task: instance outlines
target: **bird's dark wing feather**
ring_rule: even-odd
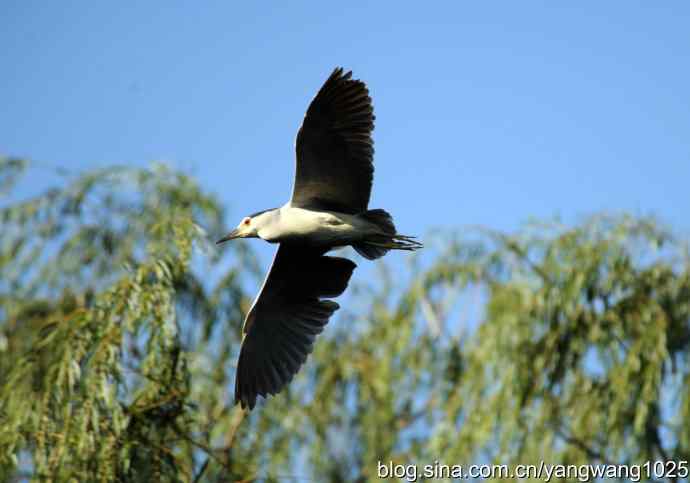
[[[351,72],[343,73],[343,68],[336,68],[321,88],[309,106],[296,140],[296,172],[291,204],[296,207],[326,209],[348,213],[356,213],[367,211],[373,177],[373,141],[371,136],[375,118],[367,86],[361,81],[351,79]]]
[[[324,256],[322,251],[294,247],[282,244],[278,248],[271,268],[261,290],[247,316],[243,329],[244,335],[237,368],[235,387],[235,403],[240,402],[241,406],[253,409],[258,395],[265,397],[269,394],[276,394],[293,378],[311,351],[316,335],[320,333],[333,313],[339,306],[333,301],[320,298],[339,296],[345,290],[356,265],[348,259]]]

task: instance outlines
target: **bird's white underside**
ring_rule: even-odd
[[[286,204],[271,215],[276,217],[258,230],[258,234],[262,239],[272,242],[281,242],[285,241],[300,242],[311,245],[320,246],[326,245],[331,246],[343,245],[358,241],[367,236],[381,233],[380,227],[356,215],[327,211],[315,211],[291,206]]]

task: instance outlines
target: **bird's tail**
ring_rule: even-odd
[[[362,241],[352,245],[355,250],[366,259],[372,260],[380,258],[390,250],[403,250],[412,251],[423,247],[423,245],[412,237],[401,235],[397,233],[391,215],[383,209],[374,209],[362,213],[358,216],[375,225],[382,231],[380,233],[369,235]]]

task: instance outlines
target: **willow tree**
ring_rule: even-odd
[[[349,481],[359,476],[375,480],[378,462],[404,464],[510,464],[643,464],[647,461],[690,461],[690,259],[685,241],[675,239],[652,220],[598,216],[572,228],[555,223],[531,223],[513,236],[479,229],[468,237],[440,237],[432,266],[412,268],[411,283],[400,292],[392,282],[370,287],[361,301],[368,309],[348,313],[325,343],[319,343],[307,386],[315,389],[303,412],[311,449],[311,465],[317,475]],[[688,474],[675,466],[677,477]]]
[[[61,178],[55,188],[24,199],[11,190],[27,167],[22,160],[4,160],[0,165],[0,224],[0,471],[7,481],[23,478],[68,481],[286,481],[292,480],[349,481],[376,479],[378,462],[403,464],[546,463],[642,463],[647,460],[690,460],[690,263],[686,246],[650,219],[598,216],[574,226],[534,223],[511,235],[476,229],[459,238],[452,230],[430,237],[422,254],[391,266],[379,262],[375,277],[356,276],[341,310],[317,341],[313,355],[287,390],[245,414],[231,402],[241,322],[263,272],[244,243],[234,244],[220,254],[207,242],[223,231],[223,208],[190,178],[159,165],[147,170],[115,168]]]
[[[237,344],[242,307],[246,304],[239,277],[255,264],[249,253],[234,250],[225,262],[208,245],[208,236],[220,233],[223,213],[215,199],[202,192],[190,178],[158,165],[145,171],[118,167],[56,179],[57,186],[18,202],[4,200],[0,216],[0,385],[0,471],[9,479],[19,476],[66,481],[188,481],[203,463],[203,448],[221,427],[225,430],[239,423],[226,392],[232,372],[231,356]],[[12,158],[1,163],[0,182],[7,193],[19,180],[28,163]],[[214,265],[225,265],[222,274],[211,271]]]

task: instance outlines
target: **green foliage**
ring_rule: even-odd
[[[242,305],[247,303],[238,282],[238,265],[251,266],[255,263],[246,253],[237,252],[233,265],[222,275],[190,268],[195,250],[216,264],[219,256],[208,248],[206,232],[220,234],[223,214],[215,200],[201,192],[190,179],[159,165],[150,170],[106,169],[65,181],[63,186],[22,202],[5,205],[0,213],[3,228],[0,249],[0,281],[2,356],[0,360],[0,467],[4,475],[23,474],[60,481],[125,481],[188,481],[195,471],[197,452],[191,433],[230,418],[225,389],[231,368],[230,351],[236,345]],[[4,162],[2,169],[15,169],[16,161]]]
[[[690,266],[686,252],[650,220],[598,217],[574,229],[555,226],[536,226],[515,237],[495,236],[499,244],[483,264],[483,281],[489,290],[486,314],[467,351],[467,370],[455,396],[459,403],[447,408],[450,419],[473,421],[463,426],[454,441],[447,440],[445,450],[451,460],[476,456],[475,448],[490,448],[489,457],[494,462],[537,463],[542,460],[571,464],[602,463],[643,463],[648,460],[689,459],[687,383],[690,372],[687,358],[690,335]]]
[[[219,252],[207,243],[222,231],[223,209],[189,178],[159,165],[149,170],[114,168],[65,179],[61,186],[29,199],[0,204],[0,473],[8,481],[18,478],[59,481],[284,481],[303,478],[318,481],[376,480],[377,462],[469,464],[478,463],[642,463],[648,460],[690,460],[690,259],[686,247],[650,219],[600,216],[573,227],[534,223],[511,235],[478,230],[464,237],[437,234],[420,257],[407,258],[408,265],[378,263],[379,278],[365,283],[357,274],[338,314],[317,342],[314,353],[288,389],[246,416],[231,401],[241,322],[262,273],[246,244],[236,243]],[[16,160],[0,161],[0,187],[10,194],[28,163]]]
[[[377,462],[471,464],[479,463],[516,464],[562,463],[567,464],[623,464],[689,459],[690,401],[687,389],[690,376],[690,263],[686,249],[650,220],[628,218],[596,217],[573,229],[553,224],[528,226],[515,236],[479,231],[479,240],[441,238],[442,251],[430,267],[413,271],[412,283],[396,297],[383,288],[366,290],[367,310],[348,315],[317,349],[308,372],[315,396],[307,401],[303,417],[309,424],[312,464],[319,477],[349,481],[360,475],[375,480]],[[480,306],[474,331],[468,306]],[[336,443],[344,434],[347,443]]]

